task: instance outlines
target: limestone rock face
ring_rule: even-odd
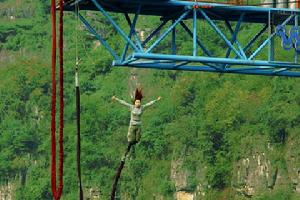
[[[176,192],[176,200],[194,200],[194,195],[190,193],[182,191],[178,191],[180,192]]]
[[[183,167],[183,160],[181,159],[177,159],[179,160],[172,161],[171,166],[171,179],[175,184],[176,191],[174,195],[176,200],[194,200],[194,194],[189,192],[185,191],[187,189],[188,185],[188,178],[189,172],[185,169]]]
[[[176,190],[174,195],[174,199],[179,200],[196,200],[205,199],[205,189],[204,191],[205,186],[204,181],[205,183],[205,174],[202,172],[204,171],[200,166],[196,175],[199,182],[198,182],[196,188],[195,186],[195,191],[190,191],[190,184],[188,178],[192,175],[190,171],[183,167],[184,162],[183,159],[176,159],[178,160],[173,160],[171,163],[171,179],[175,185]]]
[[[175,184],[176,191],[181,191],[186,189],[187,185],[187,170],[183,169],[182,164],[183,166],[183,160],[179,159],[179,160],[172,161],[171,166],[171,179]]]
[[[266,158],[265,153],[258,153],[256,154],[242,159],[237,163],[236,172],[233,182],[238,191],[244,195],[249,197],[253,196],[257,193],[270,187],[274,187],[275,182],[277,177],[277,173],[272,168],[270,161]]]
[[[100,199],[100,191],[96,188],[90,187],[92,188],[88,188],[90,189],[84,194],[88,194],[88,197],[86,197],[92,200],[96,200]]]
[[[13,189],[14,189],[12,184],[8,182],[6,185],[4,185],[0,186],[0,200],[13,200]]]
[[[265,154],[265,152],[258,152],[250,156],[245,157],[238,161],[236,165],[235,172],[233,176],[233,185],[238,192],[245,196],[250,197],[259,195],[260,193],[293,185],[295,193],[300,193],[300,153],[297,147],[299,147],[297,140],[290,139],[287,143],[285,151],[283,160],[282,161],[286,167],[276,164],[271,160],[271,156],[273,149],[269,144]]]
[[[290,178],[290,182],[292,183],[294,191],[300,194],[300,148],[299,150],[300,141],[296,138],[291,138],[288,140],[288,144],[285,156],[286,163],[288,174],[288,175]]]

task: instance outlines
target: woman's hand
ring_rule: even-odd
[[[158,102],[161,98],[162,97],[158,96],[157,100]]]
[[[112,100],[116,100],[116,96],[112,96]]]

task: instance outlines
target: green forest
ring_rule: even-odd
[[[135,146],[135,157],[128,160],[125,165],[117,192],[117,198],[124,200],[188,200],[187,195],[197,200],[300,200],[300,78],[258,76],[197,72],[169,71],[112,67],[112,58],[93,36],[86,31],[83,25],[78,23],[73,12],[64,12],[64,40],[65,112],[64,145],[65,155],[63,200],[78,200],[76,165],[76,127],[75,86],[74,82],[76,51],[80,60],[79,67],[79,75],[81,95],[81,157],[83,182],[85,199],[109,199],[114,175],[127,144],[127,133],[130,116],[129,109],[111,100],[113,95],[130,102],[133,88],[132,75],[134,74],[143,88],[144,94],[143,104],[161,96],[161,100],[144,112],[141,142]],[[0,197],[10,196],[16,200],[43,200],[52,199],[50,176],[51,68],[51,35],[50,0],[0,0]],[[115,50],[121,52],[125,44],[110,26],[103,16],[96,12],[80,11],[89,20]],[[223,41],[213,38],[213,31],[205,24],[203,37],[206,44],[214,54],[220,54]],[[190,54],[192,50],[192,38],[178,27],[177,49],[182,53]],[[137,25],[139,29],[147,31],[159,24],[159,18],[140,16]],[[248,38],[259,30],[259,26],[250,29],[246,23],[241,28],[243,32],[238,37],[242,44],[247,43]],[[276,48],[276,56],[283,59],[288,58],[294,51],[284,51],[279,44]],[[162,43],[158,52],[170,52],[171,37],[167,37]],[[125,27],[124,15],[111,14],[120,25]],[[217,25],[225,31],[225,25],[221,23]]]

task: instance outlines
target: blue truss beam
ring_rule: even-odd
[[[295,51],[294,62],[297,63],[298,61],[298,53],[300,52]],[[295,26],[298,27],[299,23],[298,24],[299,20],[298,22],[299,18],[299,17],[297,14],[295,17]]]
[[[174,27],[172,31],[172,42],[171,46],[172,48],[172,54],[175,55],[177,54],[176,37],[176,27]],[[172,21],[173,25],[175,22],[173,19]]]
[[[136,43],[140,49],[143,49],[142,44],[142,43],[136,32],[135,27],[134,25],[133,31],[132,29],[134,37],[136,41]],[[132,23],[130,18],[128,14],[129,13],[125,13],[125,18],[130,28],[131,26],[132,28]],[[135,13],[135,17],[137,15],[137,17],[140,16],[136,14]],[[138,14],[140,11],[139,9]],[[139,8],[140,10],[140,7]]]
[[[198,36],[196,40],[196,41],[200,48],[202,49],[203,53],[210,57],[212,57],[212,54],[204,45],[199,39]],[[181,25],[188,34],[192,37],[193,37],[193,34],[191,30],[186,26],[184,22],[179,23],[181,24]]]
[[[165,25],[168,21],[169,20],[164,20],[154,31],[150,34],[142,44],[142,46],[144,46],[158,33]]]
[[[276,76],[300,77],[300,72],[281,71],[277,72],[274,71],[273,68],[263,67],[265,66],[257,67],[241,68],[243,69],[230,68],[222,70],[220,70],[207,66],[187,65],[183,65],[179,66],[172,64],[151,64],[143,63],[141,64],[137,63],[130,65],[123,65],[120,63],[114,62],[113,65],[116,66],[125,67],[146,68],[165,70],[170,70],[191,71],[197,71],[210,72],[225,73],[242,74],[255,75]]]
[[[287,9],[277,9],[226,5],[222,4],[193,2],[174,0],[112,0],[108,1],[92,0],[79,0],[80,8],[95,10],[99,11],[111,24],[125,42],[124,50],[118,55],[81,15],[78,16],[89,32],[93,34],[110,53],[114,58],[114,66],[125,66],[129,67],[165,69],[196,71],[203,71],[225,73],[251,74],[262,75],[300,77],[300,65],[298,62],[298,54],[295,50],[293,62],[286,62],[279,60],[274,60],[274,54],[273,52],[276,33],[274,30],[274,25],[298,25],[300,12]],[[137,33],[136,28],[138,18],[140,14],[151,15],[156,15],[161,17],[161,23],[142,41]],[[217,35],[213,40],[219,39],[225,42],[223,46],[218,49],[223,52],[218,56],[213,54],[203,43],[201,28],[202,23],[198,23],[199,19],[208,24]],[[254,37],[250,38],[246,44],[241,44],[238,35],[243,31],[241,27],[244,23],[263,23],[263,27]],[[185,55],[181,55],[177,50],[177,46],[176,39],[179,35],[175,32],[180,29],[188,33],[192,40],[192,51]],[[110,15],[109,12],[120,12],[125,15],[129,30],[127,34]],[[153,53],[154,49],[160,50],[161,42],[169,35],[171,35],[170,52],[162,54],[161,52]],[[249,49],[254,46],[258,38],[261,42],[259,46],[250,52]],[[261,53],[269,43],[269,49],[267,57]],[[226,30],[221,30],[217,24],[225,22]],[[64,7],[71,9],[74,5],[69,4]],[[190,19],[191,29],[186,25]],[[235,27],[232,26],[232,21],[236,21]],[[132,20],[129,14],[134,14]],[[265,34],[267,29],[269,30],[268,35]],[[172,23],[166,27],[167,22]],[[257,59],[258,55],[263,58]],[[200,48],[203,52],[198,52]],[[235,55],[231,56],[232,51]]]
[[[236,54],[238,56],[241,58],[243,58],[240,54],[231,43],[226,37],[223,33],[210,18],[206,14],[201,8],[200,11],[200,12],[204,17],[210,25],[216,32],[225,42],[231,50],[233,50]]]
[[[271,37],[270,41],[269,39],[268,48],[268,61],[273,61],[274,59],[274,53],[275,55],[274,48],[274,37]],[[268,13],[268,34],[270,38],[271,35],[274,31],[274,25],[272,23],[272,14],[270,10]]]
[[[197,10],[195,7],[193,10],[193,56],[197,56]]]
[[[240,52],[244,59],[246,59],[247,58],[238,41],[237,40],[237,36],[239,32],[242,22],[243,19],[245,15],[245,13],[242,13],[239,20],[238,20],[235,30],[233,31],[231,26],[229,22],[227,21],[225,21],[226,26],[227,26],[230,31],[232,35],[231,43],[233,44],[236,43],[238,47]],[[230,54],[232,49],[229,48],[226,53],[226,56],[224,57],[228,58]]]
[[[173,28],[175,28],[175,26],[179,23],[189,14],[190,10],[186,11],[170,26],[152,45],[152,46],[147,49],[146,53],[150,53],[163,39],[167,36],[170,31],[172,31]]]
[[[256,61],[250,60],[241,60],[229,58],[206,57],[198,56],[196,57],[192,56],[172,55],[159,54],[145,53],[132,53],[132,58],[140,59],[161,60],[185,61],[194,62],[210,63],[229,64],[236,65],[257,66],[267,66],[276,68],[280,68],[285,67],[289,69],[300,69],[300,65],[294,63],[286,62],[272,62],[260,60],[254,60]]]
[[[106,18],[112,25],[125,41],[129,43],[129,44],[135,51],[139,52],[141,50],[139,49],[138,49],[134,43],[130,40],[121,28],[112,18],[102,7],[98,2],[97,0],[91,0],[98,9]]]
[[[269,43],[276,34],[275,32],[271,33],[268,34],[270,34],[269,36],[260,46],[248,59],[251,60]],[[295,15],[292,15],[288,17],[282,24],[282,26],[286,25],[294,16]]]
[[[268,25],[266,25],[253,37],[243,49],[244,52],[246,52],[257,40],[267,29],[268,27]]]
[[[126,13],[126,18],[129,24],[130,28],[130,32],[128,38],[131,39],[131,37],[134,33],[135,35],[135,28],[138,17],[140,12],[141,6],[139,6],[133,20],[133,22],[132,24],[129,17]],[[124,60],[126,56],[129,46],[129,42],[127,42],[124,49],[122,56],[122,60]],[[139,45],[141,49],[142,49],[141,45]],[[140,44],[138,40],[137,42],[139,44]]]
[[[119,56],[117,54],[101,36],[97,33],[95,29],[93,29],[89,23],[87,21],[82,15],[78,13],[78,16],[79,18],[85,26],[89,32],[95,36],[106,49],[114,58],[115,59],[119,59]]]

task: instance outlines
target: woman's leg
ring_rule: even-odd
[[[139,126],[141,125],[137,126],[136,131],[136,143],[140,142],[141,136],[141,126]]]
[[[130,125],[128,129],[128,133],[127,136],[128,142],[129,144],[133,144],[135,141],[135,126],[134,125]]]

